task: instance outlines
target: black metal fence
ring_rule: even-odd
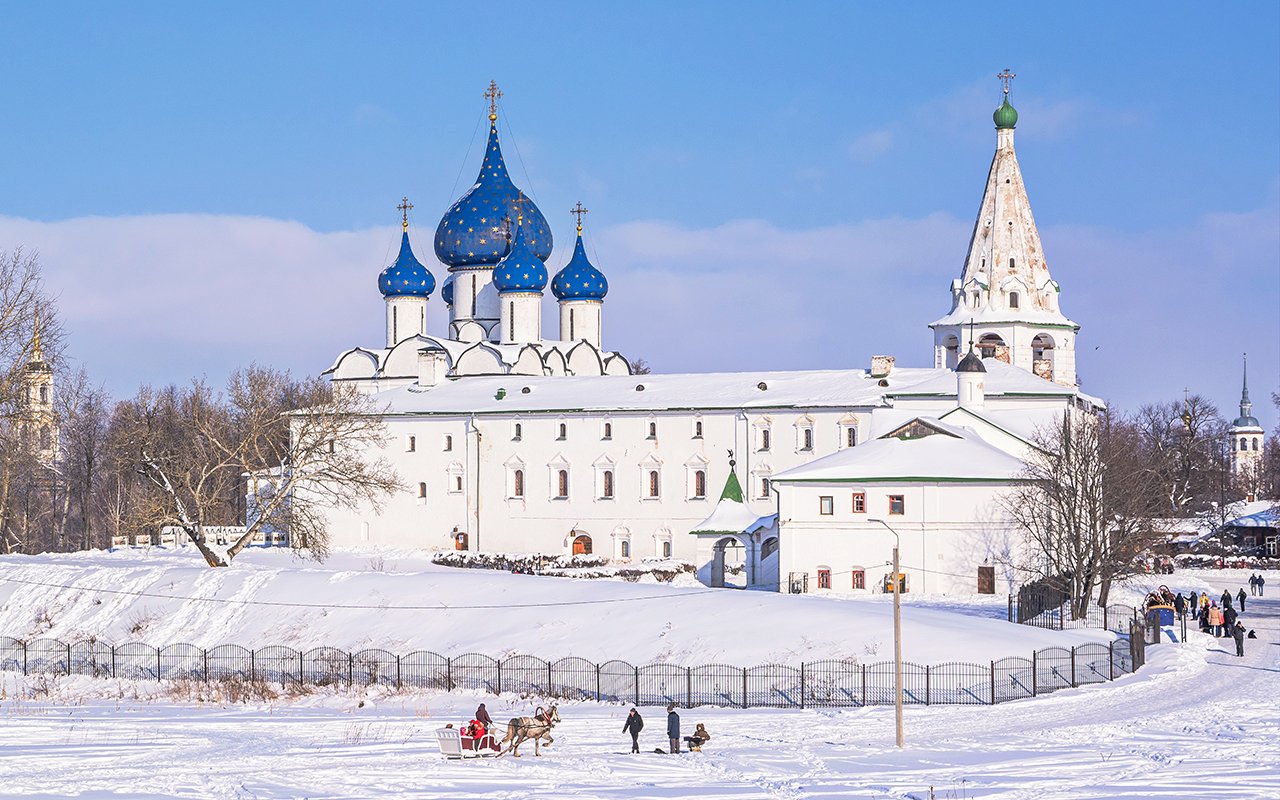
[[[1023,608],[1021,594],[1015,619],[1021,624],[1056,630],[1091,628],[1098,628],[1122,634],[1128,634],[1131,623],[1142,618],[1137,608],[1116,604],[1103,607],[1092,605],[1087,606],[1085,614],[1078,618],[1073,618],[1072,609],[1073,600],[1067,599],[1055,605],[1044,606],[1037,604],[1035,614]]]
[[[617,660],[599,663],[573,657],[550,661],[520,654],[501,659],[473,653],[450,657],[423,650],[401,655],[378,649],[352,651],[323,647],[302,651],[274,645],[253,650],[235,645],[221,645],[206,649],[184,643],[159,648],[136,642],[114,645],[92,639],[69,643],[49,638],[26,641],[0,636],[0,669],[31,674],[83,675],[148,680],[248,680],[299,686],[364,686],[378,684],[390,687],[533,694],[538,696],[653,705],[752,707],[851,707],[894,704],[894,662],[861,663],[853,660],[826,660],[793,665],[773,664],[745,667],[718,664],[690,667],[661,663],[639,666]],[[1011,657],[985,663],[903,664],[904,703],[912,704],[991,704],[1040,695],[1064,688],[1107,681],[1134,671],[1142,662],[1127,640],[1035,651],[1030,658]]]

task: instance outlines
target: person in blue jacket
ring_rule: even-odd
[[[676,705],[673,703],[668,706],[667,733],[670,740],[670,748],[668,752],[672,754],[678,754],[680,751],[680,718],[676,710]]]

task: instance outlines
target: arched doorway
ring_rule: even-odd
[[[710,585],[714,588],[745,588],[747,579],[746,562],[746,547],[737,537],[727,536],[717,541],[713,547],[713,557],[710,576]]]
[[[590,555],[592,552],[592,541],[590,536],[584,533],[579,533],[572,539],[572,555]]]

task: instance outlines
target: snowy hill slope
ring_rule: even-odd
[[[881,661],[892,657],[892,611],[890,603],[726,590],[545,577],[435,566],[424,553],[377,554],[337,553],[325,565],[297,560],[285,551],[255,550],[243,555],[231,569],[211,570],[190,548],[0,557],[0,635],[76,639],[95,637],[117,643],[137,639],[157,646],[185,642],[207,647],[228,642],[252,647],[279,644],[301,649],[325,645],[352,649],[378,647],[401,653],[422,649],[452,655],[475,651],[498,657],[520,652],[552,659],[572,655],[598,661],[613,659],[695,665],[718,662],[744,666],[834,658]],[[921,663],[972,661],[981,663],[1042,648],[1109,640],[1103,631],[1057,632],[1045,631],[907,602],[903,610],[905,658]]]

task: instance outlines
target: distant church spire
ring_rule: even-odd
[[[1014,147],[1014,132],[1019,116],[1009,101],[1010,82],[1017,75],[1007,68],[996,75],[1001,82],[1001,103],[993,115],[997,143],[960,277],[951,283],[951,311],[930,325],[934,332],[935,366],[955,368],[963,356],[966,322],[972,321],[971,335],[981,356],[1001,360],[1062,385],[1076,386],[1075,341],[1079,326],[1063,315],[1059,307],[1059,285],[1051,276]]]
[[[1252,405],[1249,396],[1247,382],[1247,352],[1243,356],[1243,373],[1242,392],[1239,409],[1240,408],[1240,417],[1252,417]]]

